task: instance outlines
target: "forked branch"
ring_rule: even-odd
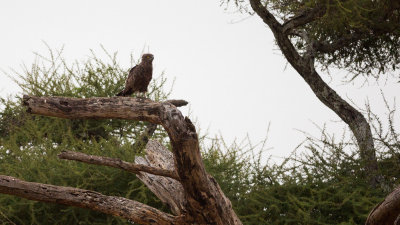
[[[288,61],[304,80],[305,80],[319,100],[333,111],[350,127],[357,141],[359,148],[361,158],[365,167],[366,174],[370,174],[369,183],[374,188],[382,179],[378,172],[378,167],[371,129],[363,114],[347,102],[330,87],[321,77],[318,73],[315,68],[313,57],[313,53],[308,51],[333,51],[341,45],[340,41],[333,43],[322,44],[314,43],[316,45],[310,47],[304,55],[305,57],[301,56],[290,40],[288,34],[284,33],[284,28],[261,2],[261,0],[250,0],[251,7],[256,13],[271,29],[275,37],[276,41],[282,52]],[[355,40],[350,40],[344,39],[345,42]]]
[[[292,30],[307,24],[311,22],[324,15],[326,11],[326,8],[322,5],[318,5],[311,9],[305,10],[304,10],[299,13],[292,18],[284,22],[282,26],[283,26],[283,33],[287,33],[286,34]]]
[[[28,111],[34,114],[74,119],[113,119],[117,118],[121,119],[138,120],[162,125],[168,134],[171,143],[175,167],[178,174],[180,186],[177,187],[182,187],[183,200],[179,200],[167,202],[169,204],[174,201],[173,212],[184,215],[186,224],[196,223],[201,224],[235,225],[242,224],[233,210],[231,203],[225,196],[217,183],[210,175],[206,173],[200,152],[198,137],[194,126],[191,122],[189,118],[183,116],[179,110],[171,103],[178,104],[177,102],[155,102],[148,99],[139,99],[127,97],[97,98],[90,98],[84,99],[60,97],[45,97],[23,96],[23,103],[28,106]],[[152,182],[151,177],[147,176],[146,182]],[[167,177],[165,182],[169,182]]]

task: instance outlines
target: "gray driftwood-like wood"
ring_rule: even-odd
[[[0,193],[13,195],[32,200],[53,203],[62,204],[95,210],[108,214],[121,217],[132,221],[136,223],[145,224],[156,224],[168,225],[177,224],[177,217],[171,215],[160,211],[139,202],[120,197],[103,195],[97,192],[75,188],[58,186],[53,185],[30,182],[23,181],[13,177],[0,175]]]
[[[171,170],[154,167],[139,164],[135,164],[123,161],[121,159],[106,157],[90,155],[85,154],[80,152],[68,151],[64,151],[57,155],[61,159],[73,160],[90,164],[100,165],[112,167],[121,169],[132,173],[139,174],[140,171],[156,175],[168,177],[178,180],[180,180],[176,172]]]
[[[165,176],[164,177],[149,173],[145,173],[144,171],[139,173],[137,176],[159,199],[164,203],[169,206],[174,215],[182,215],[186,213],[185,208],[187,204],[185,197],[185,192],[181,183],[176,180],[170,178]],[[155,141],[149,141],[146,147],[146,157],[137,157],[134,162],[140,165],[145,165],[151,167],[158,168],[164,170],[172,171],[177,172],[176,168],[173,154],[161,144]]]
[[[306,33],[302,30],[297,28],[315,20],[324,13],[326,9],[322,5],[318,5],[313,9],[304,12],[281,24],[269,11],[261,0],[250,0],[250,4],[255,13],[262,19],[264,23],[268,25],[275,37],[276,41],[282,52],[288,61],[299,74],[303,78],[320,101],[334,112],[349,126],[357,141],[360,152],[360,156],[365,166],[366,175],[369,175],[371,187],[375,187],[383,178],[378,174],[378,170],[375,147],[374,146],[372,133],[369,125],[367,121],[361,113],[338,95],[329,85],[324,82],[321,77],[315,69],[314,60],[316,52],[321,53],[335,51],[344,44],[348,44],[360,38],[356,36],[344,37],[332,43],[319,43],[315,40],[310,39]],[[296,49],[290,40],[289,35],[295,35],[304,39],[308,46],[307,50],[304,54],[300,54]]]
[[[158,114],[160,103],[151,101],[152,100],[141,98],[119,97],[104,98],[106,97],[88,98],[79,99],[77,98],[51,97],[34,97],[24,95],[23,100],[24,104],[28,104],[29,101],[36,105],[29,105],[28,112],[34,107],[34,114],[64,118],[75,119],[110,119],[108,118],[121,119],[138,120],[147,121],[156,124],[161,124],[160,119]],[[164,103],[172,105],[176,104],[180,106],[187,104],[187,102],[180,100],[171,100]],[[133,104],[135,106],[133,111],[132,108]]]
[[[142,224],[151,224],[155,221],[163,221],[155,224],[204,224],[227,225],[238,225],[242,224],[232,208],[231,202],[224,194],[215,179],[206,173],[200,153],[198,137],[194,126],[189,118],[183,116],[173,103],[178,105],[179,101],[155,102],[148,99],[138,99],[126,97],[96,98],[83,99],[62,97],[45,97],[23,96],[23,102],[27,107],[28,112],[39,115],[75,119],[115,119],[113,118],[145,121],[156,124],[162,125],[168,134],[172,145],[172,153],[168,153],[166,149],[155,142],[149,142],[147,148],[147,156],[143,158],[137,158],[136,164],[145,165],[159,171],[171,171],[178,176],[178,179],[173,179],[167,176],[156,175],[141,171],[137,176],[164,202],[171,207],[171,211],[177,216],[171,215],[156,211],[151,211],[150,218],[137,218],[135,213],[133,221],[140,219]],[[43,199],[41,195],[37,196],[38,187],[31,189],[29,184],[24,186],[27,194],[17,196],[42,201],[60,202],[62,204],[73,205],[82,207],[82,205],[70,204],[69,195],[63,195],[59,198],[52,199],[50,194]],[[101,157],[95,156],[81,156],[68,158],[84,162],[121,168],[122,162],[116,162],[109,158],[103,162]],[[105,204],[100,202],[85,206],[99,211],[97,204]],[[103,212],[118,216],[122,215],[113,211],[113,213],[103,210]],[[13,194],[12,190],[1,193]],[[62,153],[63,157],[71,154]],[[115,210],[125,207],[121,205]],[[24,182],[17,180],[17,184]],[[86,193],[91,191],[81,190]],[[122,205],[126,202],[121,200]],[[40,193],[45,190],[40,189]],[[52,186],[56,188],[65,188]]]

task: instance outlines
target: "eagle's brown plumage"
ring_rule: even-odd
[[[139,93],[143,93],[147,92],[147,88],[152,78],[152,62],[154,58],[155,57],[151,54],[144,54],[142,57],[141,63],[132,68],[130,71],[126,81],[124,90],[117,94],[117,96],[129,96],[134,93],[139,92]]]

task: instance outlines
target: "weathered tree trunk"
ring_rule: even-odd
[[[118,197],[104,196],[99,193],[72,188],[26,182],[13,178],[2,176],[0,180],[0,193],[10,194],[39,201],[52,202],[87,208],[126,218],[138,223],[147,224],[207,224],[238,225],[242,224],[233,210],[230,201],[225,196],[218,184],[205,170],[200,153],[197,134],[194,126],[188,118],[183,116],[174,105],[181,105],[185,102],[173,100],[166,102],[156,102],[146,99],[138,99],[126,97],[98,98],[91,98],[83,99],[59,97],[42,97],[24,96],[23,100],[30,113],[48,116],[75,119],[117,118],[122,119],[139,120],[162,125],[168,134],[172,145],[172,154],[158,143],[150,141],[147,145],[145,158],[140,157],[135,160],[136,164],[125,162],[118,159],[98,156],[92,156],[81,153],[64,151],[58,156],[62,159],[75,160],[81,162],[118,168],[135,173],[163,202],[169,206],[175,215],[171,215],[134,201]],[[127,206],[130,210],[126,211]],[[53,191],[48,194],[49,190]]]
[[[371,211],[367,219],[365,224],[368,225],[396,225],[400,224],[400,186],[399,186],[391,193],[380,203],[372,210]]]
[[[260,0],[250,0],[251,7],[258,16],[260,16],[264,23],[268,25],[273,33],[280,49],[288,61],[306,82],[310,87],[319,100],[333,111],[349,126],[357,141],[359,148],[361,157],[366,173],[369,177],[371,186],[375,187],[377,183],[381,180],[381,176],[378,174],[378,170],[375,147],[374,146],[372,133],[369,125],[367,121],[361,113],[343,99],[331,88],[325,83],[315,69],[314,62],[314,57],[317,50],[314,46],[320,46],[320,48],[335,50],[336,43],[333,45],[329,45],[317,43],[313,40],[309,40],[307,34],[302,35],[308,45],[308,50],[301,56],[289,39],[289,34],[293,34],[296,27],[304,25],[312,21],[323,13],[325,9],[319,6],[309,12],[308,14],[296,17],[286,22],[282,25],[276,19],[261,2]]]

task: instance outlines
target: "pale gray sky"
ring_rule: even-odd
[[[340,119],[319,101],[298,74],[288,65],[285,71],[286,61],[274,44],[272,33],[257,16],[235,23],[246,16],[224,12],[218,0],[171,0],[167,1],[155,0],[116,0],[112,1],[98,0],[73,0],[65,1],[43,0],[16,0],[0,2],[0,68],[6,70],[11,67],[18,69],[21,63],[31,64],[34,58],[33,51],[46,54],[46,47],[42,41],[46,42],[53,48],[59,48],[65,44],[65,58],[72,60],[82,60],[89,54],[89,48],[101,53],[100,43],[110,52],[118,51],[121,64],[129,66],[131,52],[138,57],[144,46],[148,46],[150,50],[155,56],[155,76],[159,75],[163,70],[171,82],[176,77],[172,98],[187,99],[191,104],[191,111],[203,130],[208,128],[211,135],[221,133],[228,143],[235,138],[242,139],[247,133],[255,144],[266,136],[269,121],[271,124],[268,146],[274,148],[268,152],[276,156],[287,156],[305,137],[295,129],[303,130],[318,136],[319,131],[312,122],[321,125],[328,123],[332,132],[341,132],[344,127],[343,123],[333,123]],[[332,87],[346,99],[350,98],[362,107],[368,96],[374,110],[383,117],[385,113],[380,88],[389,100],[400,96],[399,88],[400,84],[390,81],[385,85],[372,82],[369,86],[340,85],[341,75],[333,74]],[[0,95],[16,94],[20,91],[10,79],[0,74]],[[326,75],[325,80],[330,81]]]

